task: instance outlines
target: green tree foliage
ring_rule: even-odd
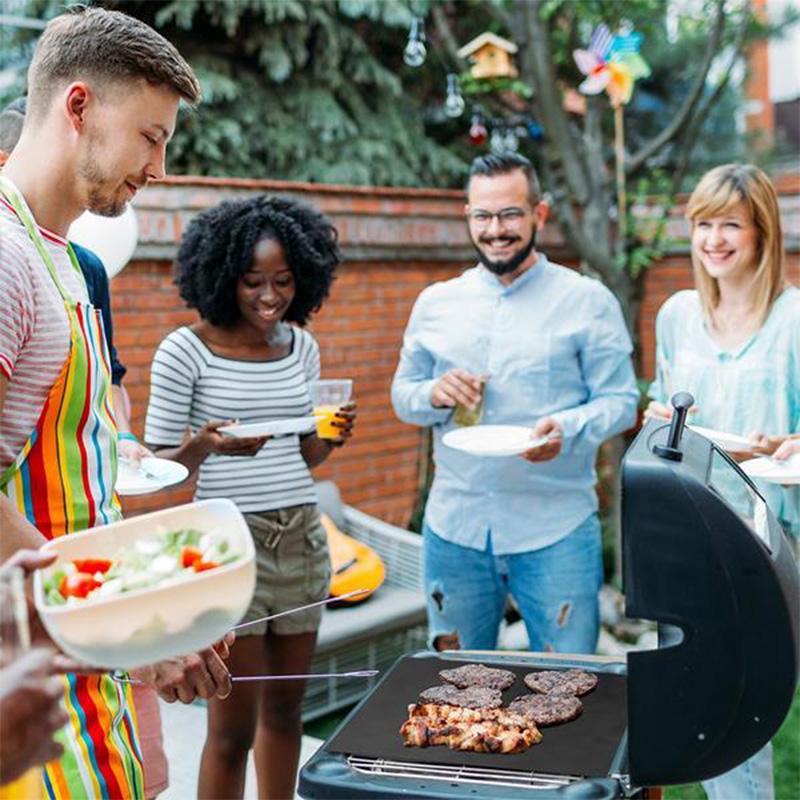
[[[418,102],[404,95],[399,75],[403,40],[410,18],[407,7],[396,0],[317,0],[313,3],[296,0],[241,0],[225,3],[214,0],[175,0],[171,2],[145,2],[120,0],[113,5],[153,24],[175,43],[197,69],[206,102],[193,114],[184,116],[170,152],[172,171],[200,174],[256,177],[330,183],[394,185],[450,185],[463,175],[466,164],[426,135]],[[379,51],[388,40],[388,53]]]
[[[404,92],[402,53],[411,17],[408,4],[397,0],[258,0],[103,0],[95,4],[120,10],[147,21],[174,43],[197,71],[205,100],[194,112],[182,114],[169,154],[168,167],[172,173],[278,179],[331,183],[407,186],[452,186],[462,182],[468,164],[426,133],[422,103]],[[47,19],[63,11],[63,0],[31,0],[21,13]],[[22,31],[18,36],[31,38],[31,32]]]
[[[465,163],[425,134],[419,102],[404,94],[400,78],[402,47],[410,16],[407,6],[397,0],[241,0],[223,3],[216,0],[174,0],[170,2],[119,1],[108,4],[146,20],[177,44],[198,72],[206,100],[196,112],[183,118],[170,151],[171,170],[195,174],[242,176],[331,183],[394,185],[453,185],[465,172]]]

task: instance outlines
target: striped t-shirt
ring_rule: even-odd
[[[145,440],[153,446],[179,446],[188,427],[194,433],[211,419],[238,419],[241,424],[308,416],[313,411],[307,383],[320,377],[319,348],[313,336],[303,329],[292,328],[292,346],[288,356],[268,361],[237,360],[215,354],[189,327],[182,327],[169,334],[159,346],[152,365],[150,397],[145,426]],[[272,510],[317,501],[310,471],[300,451],[300,439],[298,435],[271,438],[255,456],[231,456],[210,454],[200,466],[195,499],[222,497],[230,498],[244,512]]]
[[[47,268],[23,224],[5,199],[0,196],[0,372],[8,381],[5,401],[0,419],[0,474],[13,462],[36,426],[46,399],[67,358],[70,342],[69,319],[61,296]],[[62,283],[75,300],[88,303],[84,281],[70,261],[65,239],[39,226],[39,230]]]

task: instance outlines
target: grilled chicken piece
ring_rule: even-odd
[[[432,704],[411,704],[409,708],[409,717],[399,729],[405,745],[422,747],[444,745],[454,750],[505,754],[521,752],[542,740],[541,734],[531,720],[505,709],[469,709],[461,707]]]

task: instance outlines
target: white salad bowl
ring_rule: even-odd
[[[57,645],[70,656],[93,666],[108,669],[130,669],[203,649],[217,641],[242,619],[251,601],[255,585],[255,553],[250,531],[240,511],[228,499],[211,499],[152,513],[55,539],[43,545],[42,550],[56,552],[59,556],[54,565],[34,573],[34,601],[45,628]],[[223,532],[230,543],[241,555],[233,562],[185,577],[169,579],[158,585],[103,597],[93,596],[73,605],[49,605],[45,599],[44,580],[62,565],[76,558],[113,558],[122,547],[158,534],[185,528],[195,529],[202,533]]]

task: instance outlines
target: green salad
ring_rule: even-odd
[[[43,584],[46,600],[49,605],[75,605],[88,599],[112,596],[135,590],[189,579],[198,573],[219,568],[238,559],[241,555],[222,532],[202,532],[191,529],[182,529],[139,540],[130,545],[121,548],[113,558],[78,558],[57,565],[46,577]]]

